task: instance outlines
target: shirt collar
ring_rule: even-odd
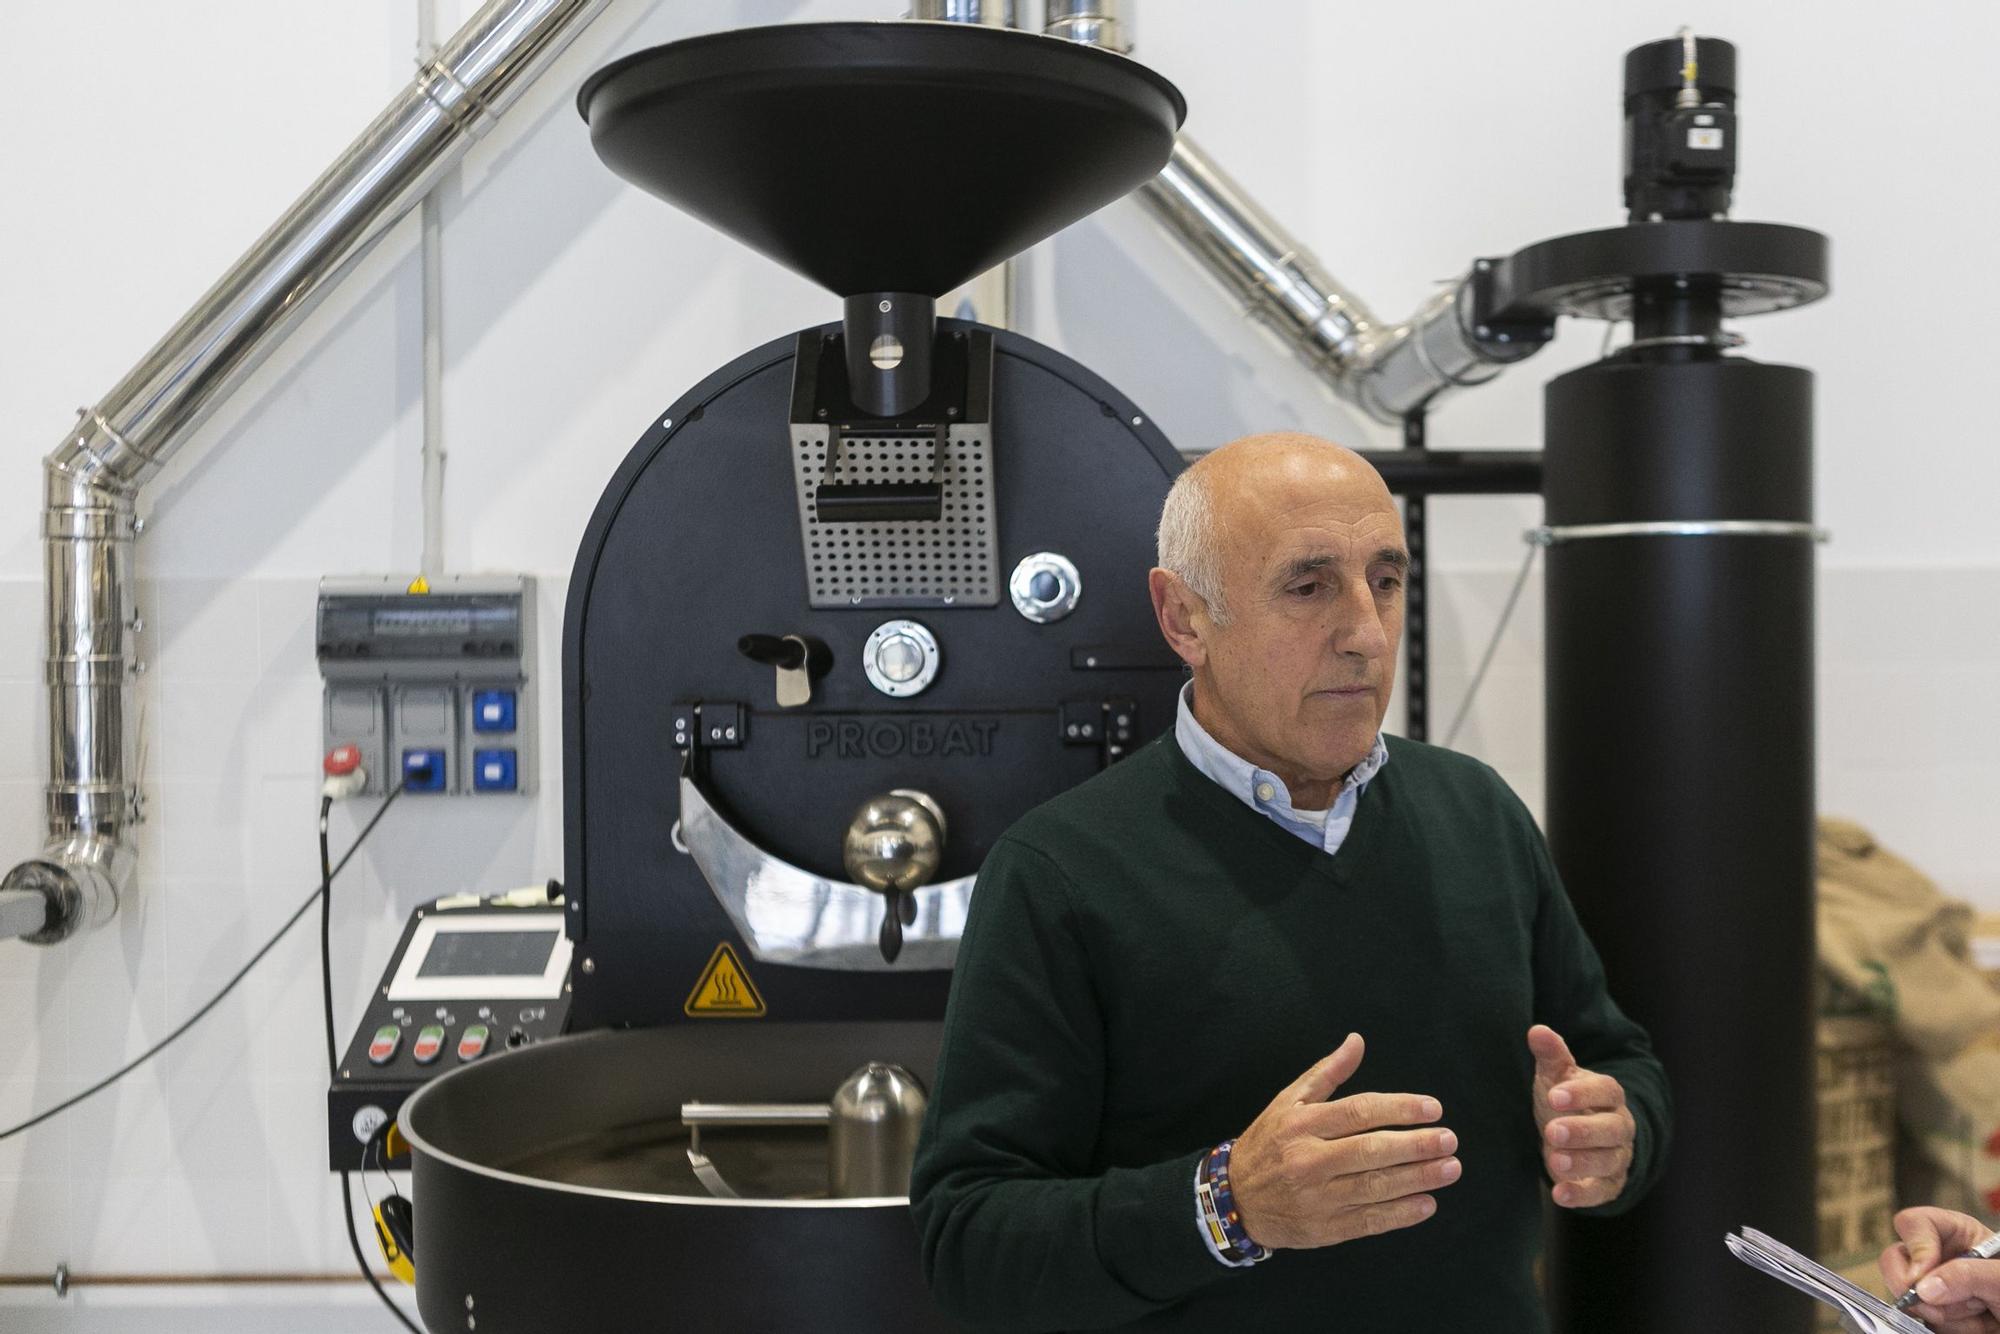
[[[1175,733],[1177,742],[1196,769],[1248,804],[1284,815],[1295,815],[1287,787],[1275,773],[1254,766],[1219,743],[1196,719],[1191,708],[1192,682],[1185,684],[1179,696]],[[1346,775],[1335,801],[1351,791],[1358,793],[1389,760],[1386,746],[1379,732],[1369,754]],[[1268,798],[1260,790],[1267,784],[1273,790]]]

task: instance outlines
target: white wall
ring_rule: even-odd
[[[1139,52],[1188,94],[1191,133],[1385,317],[1399,317],[1470,257],[1617,221],[1621,54],[1688,21],[1738,42],[1745,138],[1736,216],[1802,223],[1834,236],[1835,296],[1815,308],[1744,323],[1754,355],[1819,371],[1820,516],[1836,532],[1821,577],[1821,786],[1824,807],[1860,818],[1957,892],[2000,909],[2000,849],[1987,834],[2000,774],[2000,530],[1986,513],[2000,485],[1983,324],[2000,300],[1988,243],[2000,197],[1990,166],[2000,106],[1987,55],[2000,41],[2000,8],[1924,0],[1889,8],[1859,0],[1359,4],[1272,0],[1223,7],[1154,0],[1139,12]],[[192,441],[145,502],[151,809],[137,900],[106,932],[47,951],[0,943],[0,1126],[79,1088],[172,1028],[310,891],[318,692],[308,619],[319,574],[411,570],[418,552],[418,279],[407,221]],[[832,298],[623,184],[596,162],[570,103],[577,82],[611,55],[710,29],[797,19],[893,16],[896,0],[680,4],[619,0],[445,186],[447,561],[456,570],[527,570],[543,578],[544,771],[538,799],[396,810],[337,889],[335,950],[343,1033],[412,905],[446,891],[533,883],[560,870],[556,631],[573,550],[603,482],[655,412],[746,347],[837,312]],[[0,863],[37,844],[42,750],[37,465],[80,405],[111,385],[407,78],[416,20],[408,3],[211,0],[199,7],[81,0],[22,7],[0,56],[0,123],[8,126],[1,213],[0,481]],[[0,1271],[339,1271],[347,1266],[333,1183],[322,1166],[323,1096],[313,942],[304,928],[183,1044],[77,1112],[0,1147]],[[1281,425],[1389,447],[1263,341],[1128,202],[1029,254],[1023,327],[1107,375],[1189,449]],[[1525,499],[1433,502],[1436,711],[1449,717],[1538,513]],[[1462,745],[1495,761],[1533,802],[1541,790],[1539,596],[1532,583]],[[1438,447],[1539,447],[1539,385],[1597,354],[1601,329],[1584,326],[1502,381],[1439,410],[1431,431]],[[137,1299],[0,1293],[5,1328],[115,1328]],[[267,1328],[273,1299],[242,1296],[140,1316],[180,1328]],[[377,1327],[351,1294],[282,1307],[297,1328]]]

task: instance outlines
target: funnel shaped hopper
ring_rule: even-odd
[[[584,84],[578,99],[597,153],[616,173],[842,296],[883,292],[936,296],[1031,246],[1153,177],[1167,162],[1186,105],[1170,82],[1126,57],[1033,34],[948,23],[873,22],[781,25],[711,34],[639,52],[602,69]]]

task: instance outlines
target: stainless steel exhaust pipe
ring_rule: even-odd
[[[96,406],[82,410],[77,425],[45,460],[44,544],[50,733],[46,847],[0,879],[0,932],[47,944],[110,920],[131,880],[135,859],[130,829],[143,818],[125,690],[133,667],[127,635],[138,628],[130,597],[136,496],[215,405],[249,374],[317,301],[458,159],[609,0],[492,0],[478,11],[304,194]],[[23,933],[22,894],[41,895],[46,911],[40,929]]]
[[[1464,278],[1435,294],[1406,323],[1385,328],[1357,296],[1332,277],[1317,258],[1259,207],[1193,140],[1182,134],[1165,169],[1136,192],[1152,213],[1223,286],[1243,302],[1246,313],[1270,330],[1343,398],[1382,422],[1396,425],[1449,389],[1481,383],[1534,350],[1532,346],[1482,339],[1469,317],[1470,285]],[[1045,34],[1126,53],[1131,50],[1130,6],[1114,0],[1049,0]]]
[[[1137,191],[1142,202],[1206,269],[1244,303],[1246,313],[1273,332],[1342,397],[1383,423],[1398,423],[1448,389],[1482,383],[1533,349],[1482,343],[1469,319],[1470,287],[1464,278],[1434,294],[1407,323],[1385,328],[1360,299],[1330,275],[1315,256],[1258,207],[1185,133],[1179,138],[1167,168]]]

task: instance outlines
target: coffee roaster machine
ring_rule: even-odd
[[[875,1062],[927,1084],[975,868],[1011,821],[1169,726],[1183,672],[1156,633],[1144,584],[1160,503],[1183,462],[1138,405],[1065,356],[1011,332],[936,316],[935,298],[1147,180],[1165,164],[1185,107],[1171,84],[1128,58],[1031,34],[948,24],[806,24],[714,34],[631,56],[595,74],[578,96],[596,150],[613,169],[841,296],[843,319],[745,352],[659,413],[610,482],[582,542],[564,623],[565,870],[559,895],[526,915],[561,913],[571,956],[561,997],[571,1035],[444,1065],[400,1111],[414,1157],[416,1287],[431,1330],[534,1331],[655,1327],[916,1330],[946,1327],[924,1291],[903,1190],[830,1181],[829,1131],[844,1080]]]
[[[636,54],[595,74],[578,98],[597,151],[616,172],[832,290],[843,317],[742,354],[659,413],[608,485],[578,555],[563,632],[565,872],[559,895],[521,910],[563,921],[562,1037],[414,1081],[399,1122],[414,1151],[417,1299],[432,1331],[709,1326],[740,1329],[944,1329],[922,1286],[906,1202],[834,1187],[825,1132],[856,1073],[888,1066],[917,1086],[932,1077],[951,965],[982,855],[1011,820],[1168,727],[1182,673],[1159,641],[1143,587],[1159,505],[1182,461],[1138,406],[1068,358],[1007,330],[936,317],[936,297],[1152,177],[1168,160],[1185,107],[1169,83],[1119,54],[1002,30],[941,24],[813,24],[715,34]],[[1723,1256],[1719,1236],[1741,1222],[1810,1240],[1812,1146],[1784,1140],[1810,1113],[1811,560],[1809,374],[1735,358],[1721,320],[1805,303],[1826,292],[1825,238],[1794,228],[1728,220],[1736,141],[1733,48],[1689,36],[1627,57],[1627,224],[1476,261],[1463,287],[1401,346],[1444,387],[1479,380],[1549,341],[1558,315],[1632,321],[1628,347],[1549,386],[1545,454],[1502,469],[1411,449],[1382,468],[1405,494],[1543,489],[1547,497],[1551,835],[1562,869],[1627,1001],[1675,1066],[1684,1146],[1702,1166],[1632,1220],[1564,1237],[1553,1292],[1564,1321],[1637,1329],[1697,1290],[1760,1328],[1802,1328],[1803,1314]],[[1646,943],[1682,929],[1690,896],[1703,902],[1703,948],[1728,947],[1735,987],[1715,987]],[[1768,1113],[1746,1133],[1734,1113],[1752,1087]],[[1763,1000],[1777,1019],[1749,1034],[1734,1016]],[[1401,412],[1420,447],[1424,393]]]

